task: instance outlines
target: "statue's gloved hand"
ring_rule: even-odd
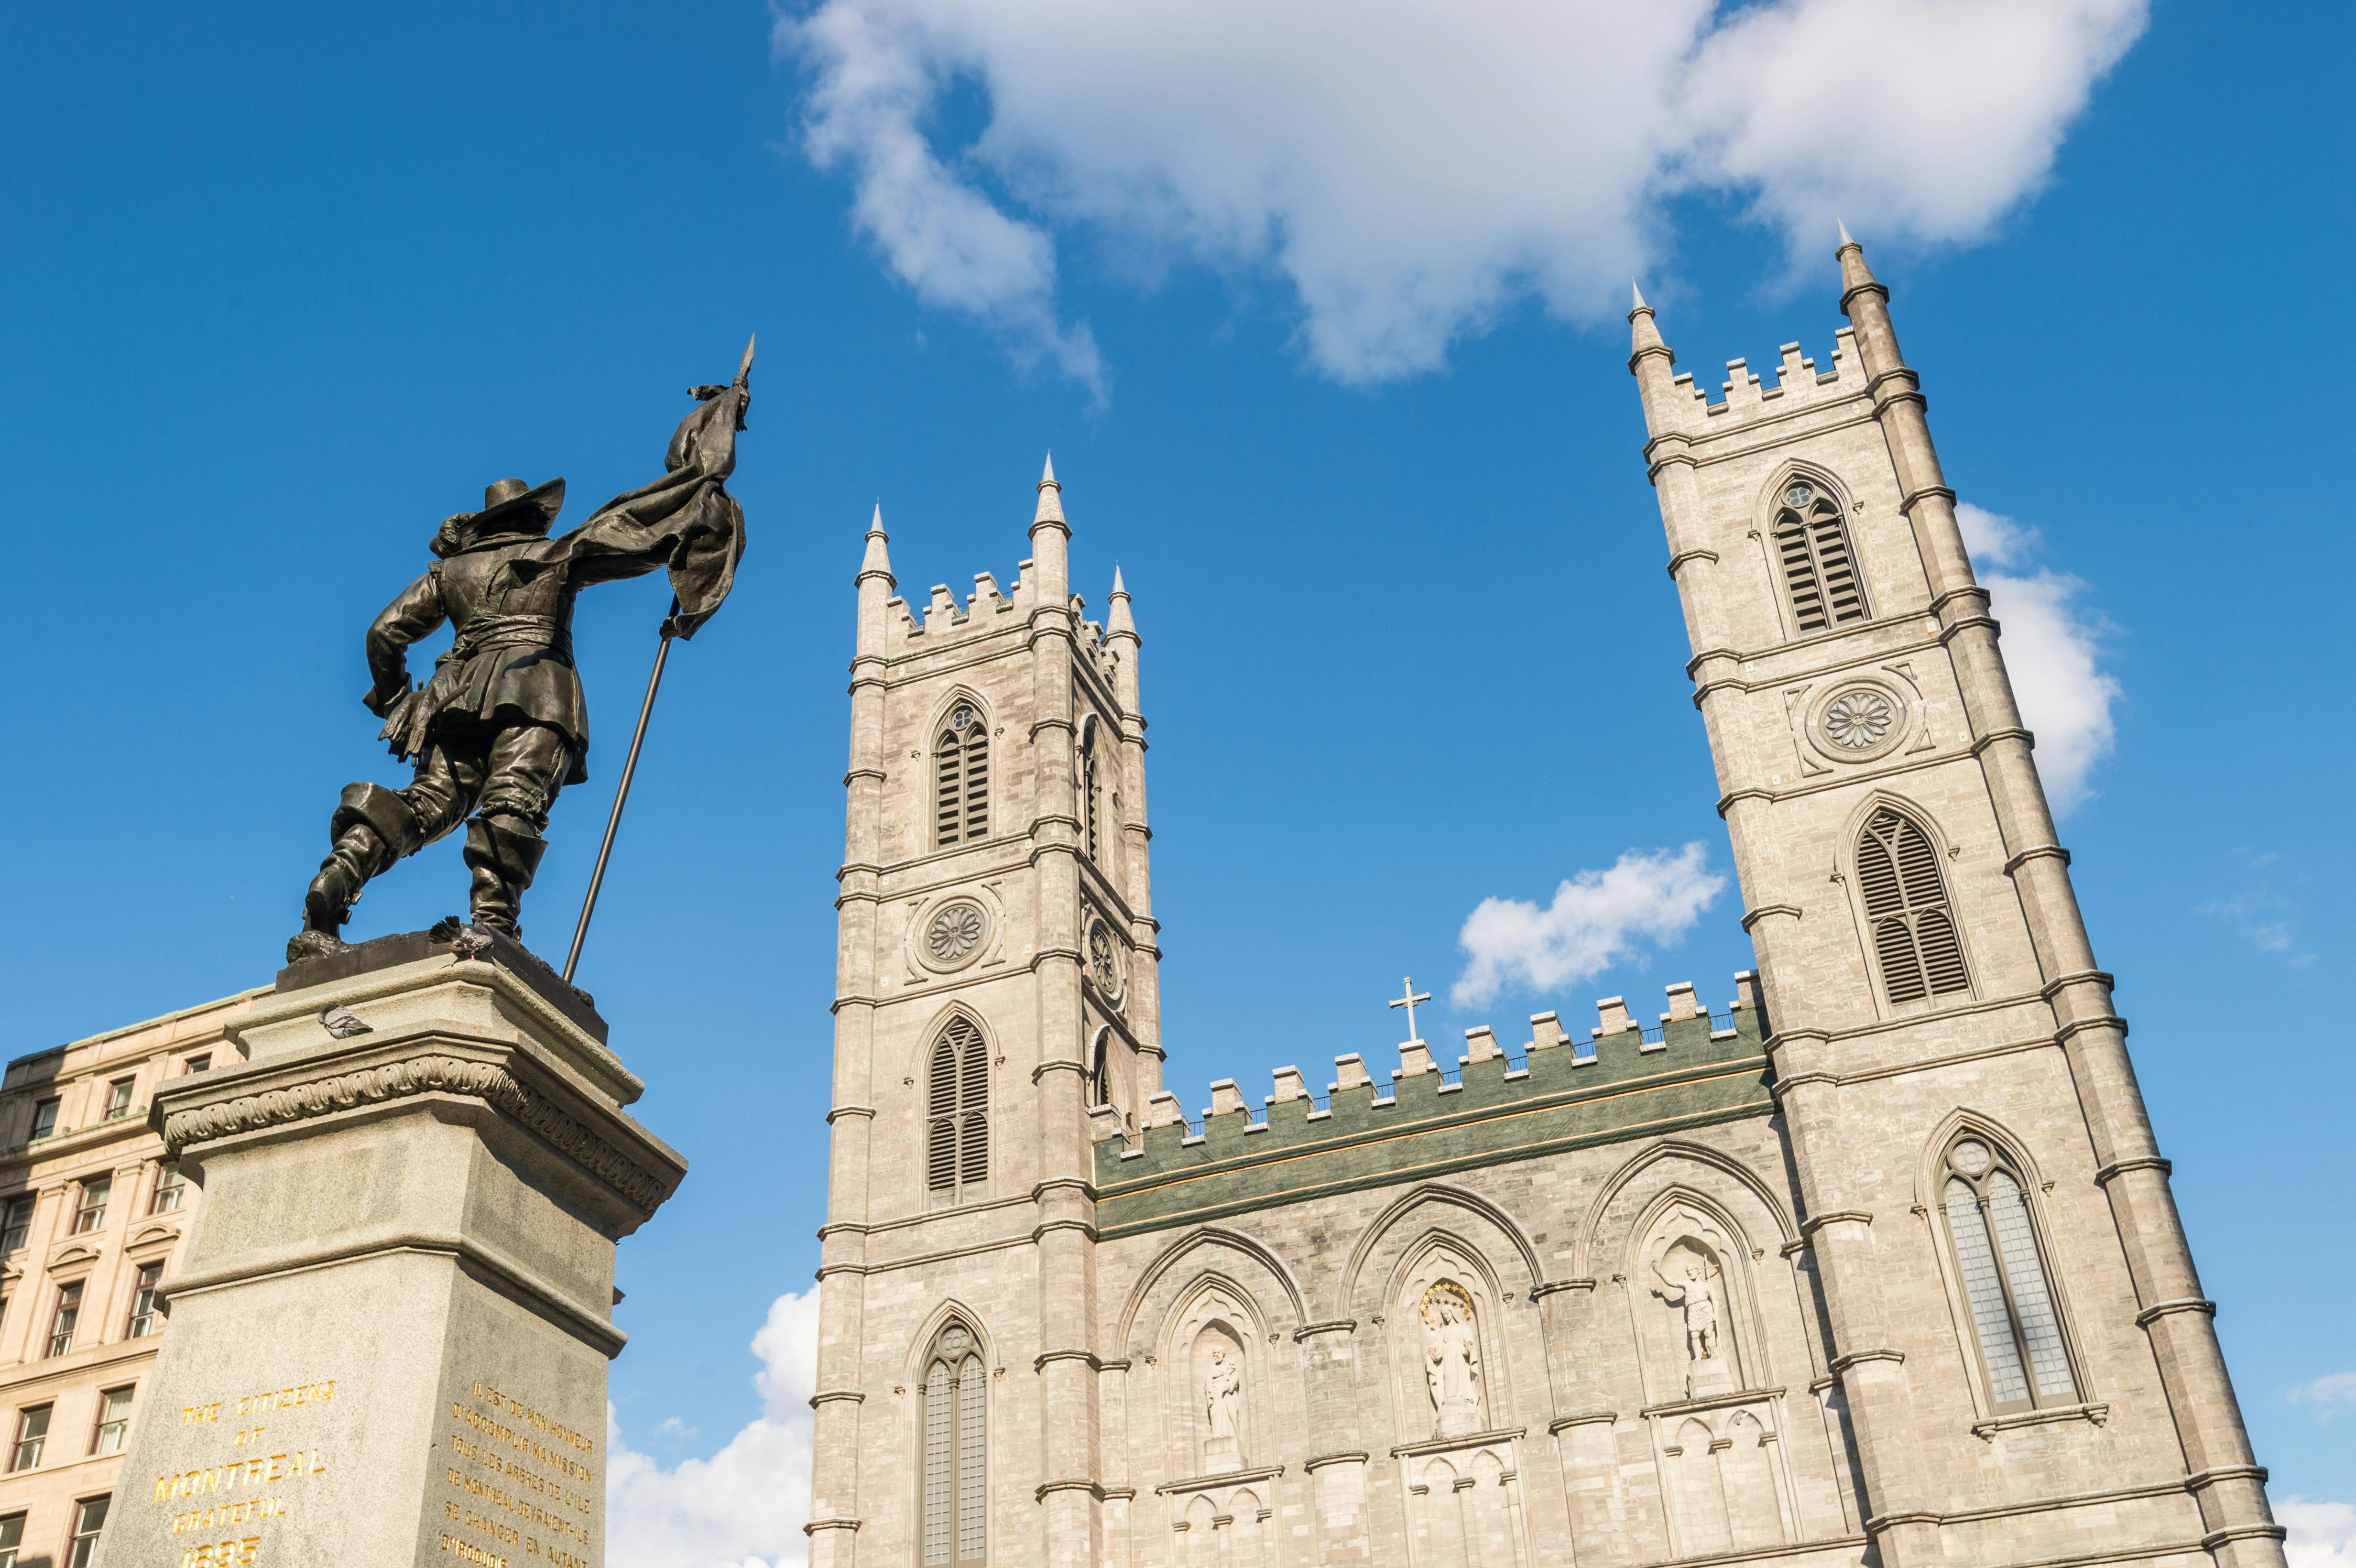
[[[393,709],[411,695],[412,688],[409,677],[404,670],[399,677],[373,687],[362,698],[364,705],[379,718],[390,718]]]

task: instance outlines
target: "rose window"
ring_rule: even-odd
[[[934,915],[926,931],[925,943],[926,954],[937,965],[952,965],[965,960],[980,946],[985,932],[985,919],[978,905],[962,901],[946,905]]]
[[[1850,752],[1867,752],[1880,744],[1890,733],[1900,719],[1896,707],[1885,694],[1869,688],[1860,688],[1838,694],[1826,707],[1818,722],[1823,735],[1833,746]]]
[[[1099,922],[1091,926],[1087,938],[1089,963],[1092,974],[1098,989],[1108,996],[1113,992],[1118,979],[1113,941],[1106,926]]]

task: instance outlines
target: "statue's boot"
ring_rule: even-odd
[[[422,845],[422,827],[412,807],[397,793],[369,783],[348,785],[331,821],[331,848],[305,893],[304,927],[287,944],[289,964],[345,951],[348,945],[337,935],[369,880]]]
[[[502,815],[495,819],[478,816],[469,820],[462,857],[471,871],[470,918],[476,928],[495,931],[519,940],[519,914],[521,897],[533,880],[547,846],[545,839],[521,820]]]

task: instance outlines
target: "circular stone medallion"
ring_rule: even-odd
[[[1087,937],[1088,975],[1098,992],[1108,999],[1118,999],[1120,993],[1120,974],[1117,946],[1109,929],[1101,920],[1091,922]]]
[[[954,969],[970,961],[981,949],[988,933],[988,918],[980,905],[968,900],[957,900],[942,905],[926,924],[923,940],[924,957],[936,969]]]
[[[1841,761],[1864,761],[1879,756],[1892,749],[1907,731],[1907,711],[1902,699],[1879,685],[1854,684],[1840,688],[1817,706],[1810,728],[1812,741],[1823,753]]]

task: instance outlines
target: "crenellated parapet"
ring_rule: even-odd
[[[1716,434],[1720,427],[1791,412],[1820,403],[1853,398],[1865,389],[1865,379],[1852,327],[1845,325],[1836,331],[1828,367],[1820,369],[1815,357],[1804,356],[1797,341],[1782,345],[1771,385],[1741,357],[1727,361],[1725,379],[1718,386],[1715,401],[1708,387],[1697,384],[1692,372],[1676,374],[1662,411],[1673,429],[1693,435]]]
[[[1012,591],[1002,593],[992,572],[975,573],[974,589],[962,603],[948,583],[933,585],[928,603],[920,613],[897,596],[886,602],[889,629],[899,645],[914,641],[932,646],[995,631],[1020,629],[1038,592],[1033,560],[1019,561]]]
[[[1645,1027],[1618,997],[1602,999],[1582,1047],[1549,1011],[1532,1016],[1530,1039],[1509,1051],[1487,1025],[1466,1030],[1464,1053],[1444,1067],[1421,1040],[1403,1043],[1400,1063],[1379,1081],[1358,1052],[1340,1055],[1323,1094],[1315,1093],[1298,1067],[1280,1067],[1258,1110],[1231,1078],[1213,1083],[1211,1105],[1191,1122],[1172,1092],[1153,1094],[1133,1140],[1105,1113],[1095,1146],[1098,1232],[1107,1237],[1229,1215],[1267,1205],[1709,1125],[1772,1111],[1757,981],[1749,971],[1737,976],[1738,997],[1715,1017],[1696,1004],[1691,985],[1671,986],[1657,1026]]]

